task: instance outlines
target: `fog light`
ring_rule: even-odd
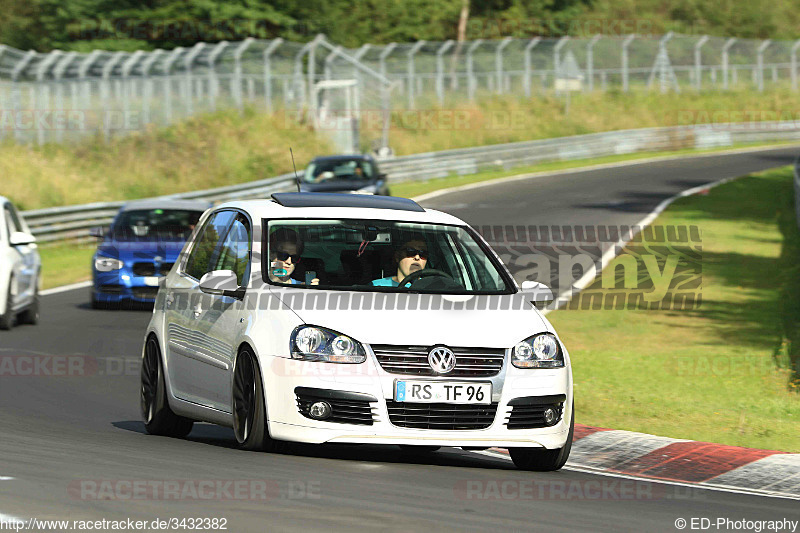
[[[555,423],[557,416],[555,409],[551,408],[546,408],[543,413],[545,422],[548,425],[552,425]]]
[[[332,409],[329,403],[322,401],[315,401],[309,408],[309,416],[314,419],[320,420],[324,420],[330,417],[332,413]]]

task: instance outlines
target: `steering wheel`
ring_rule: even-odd
[[[418,270],[408,275],[403,280],[399,282],[399,287],[405,287],[406,284],[411,283],[413,289],[413,283],[418,280],[427,277],[438,276],[443,277],[451,281],[454,281],[452,276],[447,273],[440,270],[434,269],[426,269]]]

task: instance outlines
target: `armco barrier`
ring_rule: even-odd
[[[800,122],[771,122],[682,126],[625,130],[566,137],[416,154],[383,160],[380,165],[392,181],[424,180],[452,175],[463,175],[491,169],[507,169],[552,161],[566,161],[635,153],[723,147],[746,143],[786,141],[800,141]],[[47,242],[86,238],[90,227],[109,224],[114,214],[124,202],[109,202],[27,211],[23,213],[32,231],[40,242]],[[293,173],[252,182],[219,188],[169,195],[171,199],[205,199],[216,202],[248,198],[267,198],[274,192],[291,190],[295,187]]]

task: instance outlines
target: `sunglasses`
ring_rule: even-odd
[[[428,251],[409,247],[405,248],[405,254],[407,258],[414,257],[418,255],[421,259],[428,260]]]
[[[273,251],[277,259],[284,262],[291,257],[292,263],[297,263],[302,257],[298,254],[290,254],[286,252],[282,251]]]

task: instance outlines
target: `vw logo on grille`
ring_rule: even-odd
[[[433,371],[440,374],[445,374],[451,372],[455,367],[457,362],[455,354],[449,349],[445,347],[436,347],[429,352],[428,359],[429,364]]]

